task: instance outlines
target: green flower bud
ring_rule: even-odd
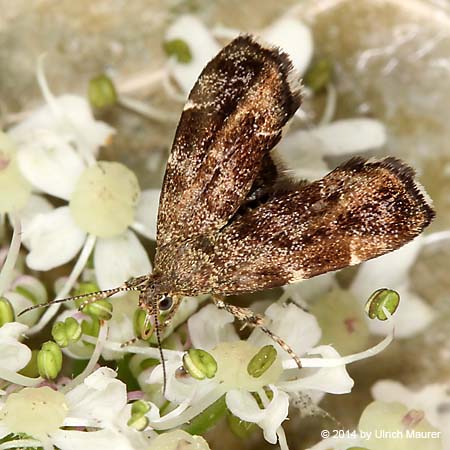
[[[190,349],[183,357],[183,366],[187,373],[188,373],[194,378],[200,380],[207,378],[213,378],[217,371],[217,363],[213,356],[207,352],[203,350],[199,349]]]
[[[61,370],[62,366],[62,353],[60,347],[56,343],[52,341],[48,341],[42,345],[41,349],[38,354],[37,360],[38,366],[38,370],[41,377],[48,379],[55,379],[58,375]]]
[[[145,323],[147,312],[139,308],[135,311],[133,319],[135,334],[145,340],[149,340],[153,334],[150,332],[152,330],[152,326],[149,324],[145,328]],[[145,336],[149,336],[146,339]]]
[[[305,85],[312,89],[315,93],[319,92],[326,87],[329,83],[331,79],[333,70],[331,62],[327,59],[323,58],[314,62],[310,67],[305,75],[304,79]]]
[[[4,297],[0,297],[0,327],[4,325],[6,323],[12,322],[15,320],[15,316],[14,311],[11,304],[8,299]]]
[[[248,364],[247,369],[248,374],[255,378],[258,378],[270,368],[275,361],[277,357],[277,352],[273,345],[267,345],[262,347],[250,361]]]
[[[186,64],[192,61],[192,54],[190,49],[187,43],[183,40],[178,38],[179,39],[175,39],[168,41],[164,42],[163,47],[168,56],[174,56],[178,62]]]
[[[82,328],[78,321],[76,321],[73,317],[69,317],[63,322],[59,321],[54,323],[52,330],[52,336],[56,343],[61,347],[67,347],[71,343],[77,342],[80,338],[82,333]]]
[[[133,403],[131,411],[131,418],[127,421],[128,426],[132,427],[140,431],[144,430],[148,425],[149,421],[145,414],[149,411],[150,407],[149,407],[148,403],[142,400],[138,400]]]
[[[399,306],[400,298],[399,294],[395,291],[383,288],[379,289],[373,293],[366,303],[365,310],[370,319],[374,319],[376,318],[382,321],[387,320],[387,317],[383,310],[384,307],[391,315],[394,314],[398,307]]]
[[[128,426],[133,428],[139,431],[143,431],[148,426],[149,422],[148,418],[145,416],[133,416],[128,420],[127,424]]]
[[[107,300],[103,299],[87,305],[83,308],[83,312],[88,315],[92,317],[96,318],[100,320],[110,320],[112,317],[112,312],[113,308],[111,303]]]
[[[116,90],[113,82],[105,73],[91,79],[89,83],[88,90],[88,98],[90,103],[92,107],[100,109],[112,106],[116,103],[118,98]]]
[[[98,337],[100,328],[100,323],[98,319],[92,317],[91,320],[83,320],[81,324],[82,332],[82,334],[85,334],[94,337]]]
[[[136,414],[144,415],[148,412],[150,408],[148,403],[142,400],[138,400],[133,403],[131,411],[132,416],[133,415],[138,415]]]

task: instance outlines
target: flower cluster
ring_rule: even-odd
[[[141,190],[136,175],[122,163],[100,160],[101,148],[109,144],[117,130],[94,117],[88,100],[78,95],[54,96],[48,87],[40,59],[36,76],[46,103],[6,131],[0,131],[0,193],[0,225],[10,224],[13,233],[9,248],[0,249],[0,450],[10,448],[146,450],[210,449],[202,435],[225,415],[232,432],[243,438],[260,429],[265,440],[289,450],[283,426],[288,417],[289,405],[303,404],[315,411],[325,394],[349,394],[354,384],[346,365],[376,355],[390,345],[395,327],[397,337],[408,338],[426,330],[434,319],[434,310],[413,290],[409,272],[419,253],[433,238],[420,238],[398,251],[364,264],[344,289],[333,273],[303,284],[286,287],[278,302],[256,302],[251,309],[263,313],[264,325],[300,357],[297,362],[258,326],[244,340],[234,327],[232,315],[209,304],[199,309],[208,296],[185,299],[162,337],[164,361],[154,339],[136,341],[144,321],[134,293],[96,302],[79,311],[80,303],[71,302],[58,314],[59,304],[18,316],[23,309],[58,298],[113,288],[130,278],[151,272],[151,262],[140,237],[155,240],[159,190]],[[316,179],[329,170],[327,161],[382,148],[386,141],[386,127],[376,119],[360,118],[333,121],[337,98],[329,62],[314,59],[314,42],[308,25],[285,15],[258,32],[263,39],[284,49],[305,81],[304,100],[311,103],[318,94],[326,97],[321,117],[296,114],[292,128],[276,150],[298,178]],[[393,381],[383,381],[373,387],[374,402],[366,408],[350,441],[327,439],[312,448],[414,448],[410,441],[398,441],[366,435],[381,423],[385,430],[408,429],[443,432],[439,439],[420,440],[420,448],[433,450],[442,443],[450,447],[448,403],[450,398],[444,385],[430,385],[413,392]],[[196,17],[183,15],[168,27],[164,42],[168,62],[155,79],[161,79],[169,98],[184,101],[205,63],[219,51],[221,40],[233,38],[241,31],[220,27],[209,29]],[[171,120],[170,115],[127,97],[103,74],[90,84],[90,103],[101,106],[119,103],[159,121]],[[377,345],[369,347],[370,334],[385,335]],[[55,269],[66,275],[51,283],[48,276]],[[363,304],[370,297],[367,316]]]

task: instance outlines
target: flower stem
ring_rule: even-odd
[[[118,99],[118,104],[123,107],[140,115],[151,120],[154,120],[165,123],[166,122],[173,122],[177,120],[178,115],[168,112],[162,111],[148,104],[134,98],[128,97],[122,95]]]

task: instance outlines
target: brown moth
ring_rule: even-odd
[[[167,166],[160,200],[157,230],[157,250],[153,273],[129,280],[118,288],[90,294],[86,304],[122,291],[139,291],[139,307],[147,311],[147,322],[153,320],[159,342],[160,332],[169,324],[183,297],[209,293],[218,307],[226,309],[244,322],[261,327],[300,363],[291,349],[265,327],[262,317],[253,314],[250,310],[225,303],[224,296],[252,292],[284,285],[356,264],[399,248],[419,235],[435,216],[430,199],[414,178],[414,171],[400,160],[390,157],[377,161],[355,158],[340,166],[320,180],[309,183],[289,180],[272,159],[271,151],[280,140],[284,126],[301,105],[301,84],[287,55],[276,48],[264,46],[250,36],[241,36],[232,41],[205,67],[189,96],[180,120]]]

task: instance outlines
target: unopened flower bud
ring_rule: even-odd
[[[262,347],[250,361],[248,364],[247,369],[248,374],[255,378],[258,378],[270,368],[275,361],[277,357],[277,352],[273,345],[267,345]]]
[[[203,350],[199,349],[190,349],[183,357],[183,366],[187,373],[188,373],[194,378],[200,380],[207,378],[213,378],[217,371],[217,363],[213,356],[207,352]]]
[[[187,64],[192,61],[192,54],[190,49],[187,43],[183,40],[178,38],[164,42],[164,49],[168,56],[174,56],[178,62],[182,63]]]
[[[90,320],[83,320],[81,324],[82,332],[82,334],[85,334],[94,337],[98,337],[100,328],[100,323],[98,319],[92,317]]]
[[[84,313],[99,320],[110,320],[112,317],[112,312],[113,308],[111,303],[108,300],[102,299],[89,304],[84,307],[83,310]]]
[[[72,317],[68,317],[64,322],[60,321],[54,323],[52,330],[52,336],[56,343],[61,347],[67,347],[71,343],[77,342],[80,338],[82,333],[82,328],[79,322]]]
[[[48,379],[55,379],[58,375],[61,370],[62,366],[62,353],[60,347],[56,343],[52,341],[48,341],[42,345],[41,350],[39,351],[37,360],[38,364],[38,370],[41,377]]]
[[[88,92],[88,96],[90,104],[95,108],[101,109],[112,106],[116,103],[118,98],[116,90],[113,82],[105,73],[91,79],[89,83]]]
[[[365,310],[370,319],[374,319],[376,318],[382,321],[387,320],[387,316],[384,311],[385,308],[391,315],[395,313],[399,305],[400,300],[400,296],[396,291],[384,288],[379,289],[372,294],[366,303]]]
[[[132,406],[131,413],[133,415],[137,414],[144,415],[148,412],[150,408],[148,403],[143,400],[138,400],[134,402]]]
[[[131,413],[131,418],[127,421],[128,426],[132,427],[140,431],[144,430],[148,425],[149,421],[145,414],[149,411],[150,407],[149,407],[148,403],[142,400],[137,400],[139,401],[134,402],[132,406]]]
[[[0,327],[4,325],[6,323],[12,322],[15,320],[15,316],[14,311],[11,304],[8,299],[4,297],[0,297]]]
[[[328,59],[323,58],[313,62],[305,75],[304,81],[306,86],[308,86],[314,92],[319,92],[327,86],[331,80],[332,74],[333,69],[331,63]]]

